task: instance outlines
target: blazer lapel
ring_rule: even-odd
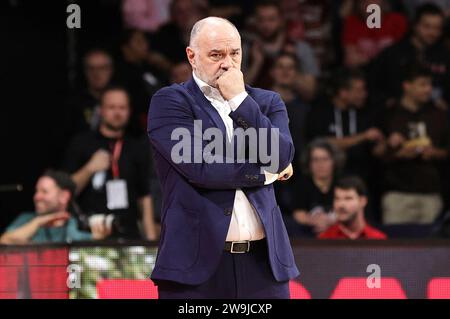
[[[194,99],[200,106],[208,115],[211,119],[215,125],[217,127],[221,130],[224,137],[227,136],[225,124],[224,123],[218,112],[214,107],[204,95],[191,76],[191,79],[184,84],[188,90],[192,95]]]

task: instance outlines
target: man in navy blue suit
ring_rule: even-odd
[[[162,230],[157,259],[151,277],[157,286],[160,298],[219,298],[223,299],[240,298],[289,298],[288,282],[299,275],[294,259],[288,236],[275,197],[272,183],[290,178],[293,174],[291,162],[294,155],[294,148],[288,126],[288,118],[285,106],[278,93],[246,86],[240,69],[242,53],[240,35],[234,25],[227,20],[215,17],[209,17],[199,21],[193,26],[189,45],[186,49],[188,59],[193,69],[193,77],[189,81],[161,89],[152,98],[149,110],[148,133],[154,152],[155,166],[161,183],[163,198],[161,217]],[[270,154],[269,160],[260,154]]]

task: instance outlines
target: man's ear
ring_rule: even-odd
[[[191,64],[192,68],[194,68],[195,64],[195,53],[193,49],[191,47],[187,47],[186,50],[187,57],[190,64]]]
[[[68,190],[62,190],[60,194],[60,201],[63,205],[67,206],[70,201],[72,195],[71,194]]]
[[[367,206],[368,202],[368,197],[366,196],[361,196],[360,198],[360,202],[363,207],[365,208]]]

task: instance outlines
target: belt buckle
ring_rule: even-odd
[[[230,253],[245,253],[249,252],[250,246],[250,241],[235,241],[231,243],[231,248]],[[247,249],[244,251],[234,251],[234,244],[239,244],[242,243],[247,243]]]

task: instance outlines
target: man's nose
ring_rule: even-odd
[[[227,70],[233,66],[233,62],[230,56],[231,55],[226,55],[226,56],[223,61],[221,67],[223,69]]]

